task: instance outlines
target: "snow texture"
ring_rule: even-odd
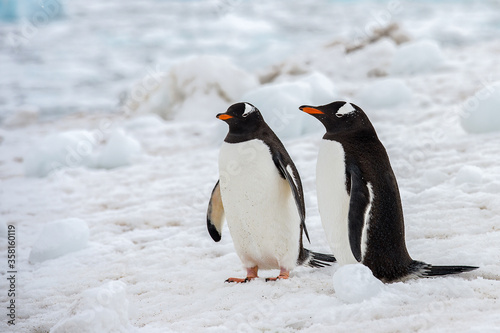
[[[54,172],[68,168],[89,167],[110,169],[131,164],[133,158],[141,153],[141,147],[139,142],[129,135],[127,135],[123,129],[119,128],[111,132],[106,143],[100,147],[99,142],[103,133],[99,131],[92,132],[84,130],[80,130],[68,131],[49,135],[38,142],[28,151],[24,158],[25,174],[30,177],[44,177]]]
[[[266,121],[280,138],[287,139],[293,138],[305,134],[318,131],[322,125],[316,120],[309,116],[298,111],[298,106],[305,104],[308,105],[321,105],[329,103],[334,100],[337,95],[334,85],[331,80],[324,75],[317,72],[311,74],[297,79],[293,81],[265,84],[256,89],[249,92],[242,96],[242,100],[253,104],[260,110]]]
[[[69,219],[60,220],[52,222],[44,226],[38,238],[33,245],[30,253],[29,260],[32,263],[37,263],[60,257],[72,252],[78,251],[85,248],[87,246],[89,235],[89,228],[86,222],[77,218],[67,218]]]
[[[174,118],[187,121],[205,121],[213,118],[213,114],[225,111],[227,104],[237,101],[245,92],[256,87],[258,82],[256,77],[237,67],[228,59],[224,57],[208,56],[198,56],[174,64],[166,75],[161,73],[151,73],[142,80],[139,85],[132,89],[131,96],[126,106],[140,113],[156,113],[167,119]]]
[[[412,92],[402,79],[388,78],[379,79],[369,84],[361,89],[360,90],[355,97],[355,102],[362,106],[376,109],[385,108],[404,107],[404,104],[410,102],[412,96]]]
[[[485,133],[489,132],[500,131],[500,82],[494,82],[496,83],[489,84],[469,98],[464,104],[463,111],[461,115],[461,125],[468,133]]]
[[[80,332],[85,333],[110,332],[132,332],[136,331],[129,322],[129,302],[126,295],[126,287],[125,283],[118,281],[111,281],[101,287],[85,290],[82,294],[78,296],[79,299],[72,305],[67,317],[58,322],[50,331],[50,333],[63,333]]]
[[[374,277],[373,274],[369,268],[361,264],[352,264],[348,265],[345,265],[336,270],[333,276],[333,287],[335,291],[335,294],[338,298],[347,303],[358,303],[376,296],[383,291],[385,287],[383,282]]]
[[[404,44],[396,51],[390,69],[390,73],[396,75],[401,74],[412,75],[431,72],[445,65],[445,57],[439,45],[436,41],[428,40],[421,40],[419,41],[411,42]]]

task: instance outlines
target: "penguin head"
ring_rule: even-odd
[[[256,130],[264,121],[262,116],[260,112],[256,107],[251,104],[247,102],[240,102],[242,103],[237,103],[230,106],[225,113],[221,113],[217,114],[217,118],[226,122],[229,126],[230,132],[250,132]]]
[[[361,108],[354,104],[342,101],[338,101],[320,106],[316,106],[302,105],[299,109],[313,116],[323,123],[328,133],[334,133],[361,130],[369,130],[373,128],[368,118]]]

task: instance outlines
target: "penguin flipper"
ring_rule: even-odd
[[[299,174],[293,162],[287,163],[284,161],[280,153],[276,152],[272,154],[273,160],[281,175],[288,182],[294,197],[295,201],[299,214],[301,222],[301,228],[304,232],[310,244],[309,237],[305,223],[305,206],[302,186]]]
[[[350,172],[351,179],[350,198],[348,218],[348,233],[351,250],[355,258],[360,263],[362,259],[361,249],[361,245],[363,229],[365,226],[365,214],[370,202],[368,186],[363,181],[360,175],[356,172]]]
[[[219,181],[218,180],[212,192],[207,211],[207,224],[208,232],[215,242],[219,242],[221,239],[221,234],[225,216],[221,197]]]

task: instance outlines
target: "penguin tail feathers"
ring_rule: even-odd
[[[412,273],[420,277],[429,277],[446,275],[457,274],[471,271],[480,267],[472,266],[436,266],[428,264],[422,262],[414,261],[411,265],[410,269]]]
[[[333,263],[336,262],[336,258],[332,255],[315,252],[305,249],[303,251],[299,257],[299,262],[297,264],[311,267],[318,268],[329,266]]]

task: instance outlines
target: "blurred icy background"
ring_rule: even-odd
[[[124,0],[92,1],[39,0],[0,0],[0,119],[23,107],[39,108],[43,118],[80,111],[114,111],[122,104],[133,84],[151,72],[168,72],[172,65],[180,60],[192,55],[224,55],[246,71],[262,72],[292,55],[314,52],[320,47],[336,41],[354,41],[369,38],[374,29],[380,29],[396,21],[412,39],[430,38],[450,47],[476,43],[500,35],[500,3],[494,0],[458,1],[342,1],[327,0],[305,1],[274,1],[221,0],[213,1],[150,0],[138,1]]]

